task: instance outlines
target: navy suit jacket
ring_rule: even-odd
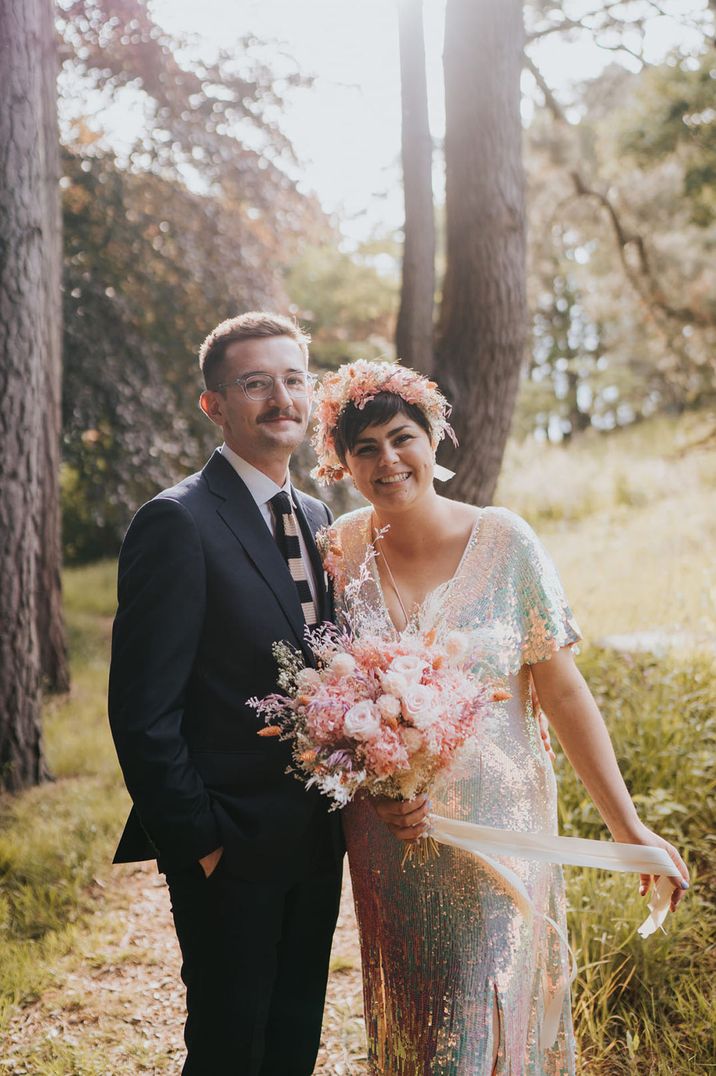
[[[338,857],[341,851],[337,817],[327,813],[327,801],[285,772],[291,758],[287,743],[256,735],[263,723],[246,700],[275,692],[277,669],[271,645],[282,639],[303,650],[307,663],[314,661],[303,639],[304,623],[297,591],[283,558],[248,488],[218,450],[203,469],[143,505],[132,521],[119,556],[118,609],[113,630],[109,693],[110,723],[123,774],[134,805],[115,855],[115,862],[157,858],[163,870],[190,865],[222,844],[232,870],[240,876],[266,880],[299,870],[317,842],[328,834]],[[314,566],[322,619],[330,619],[330,605],[314,535],[332,519],[328,507],[297,490],[297,512]]]

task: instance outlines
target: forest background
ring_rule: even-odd
[[[497,498],[537,525],[557,560],[589,641],[582,662],[607,716],[628,781],[651,823],[686,850],[697,883],[687,911],[648,952],[628,931],[639,914],[622,879],[599,883],[576,871],[570,879],[571,928],[580,960],[575,1007],[582,1060],[589,1072],[710,1072],[715,1067],[713,846],[716,812],[713,640],[716,633],[716,590],[709,568],[715,530],[716,121],[714,9],[707,1],[489,2],[477,6],[524,24],[520,137],[526,180],[527,252],[524,324],[513,388],[504,393],[506,451],[484,481]],[[482,424],[460,408],[472,363],[461,354],[455,370],[445,350],[450,265],[467,255],[450,224],[444,174],[451,133],[410,129],[405,103],[420,85],[412,59],[422,46],[418,2],[402,4],[400,43],[403,71],[405,192],[420,174],[432,187],[414,194],[412,226],[375,211],[369,223],[323,208],[282,119],[292,103],[318,91],[311,72],[291,59],[291,43],[260,40],[251,32],[218,53],[162,27],[157,6],[134,0],[62,0],[58,7],[62,241],[62,367],[60,495],[72,688],[53,696],[45,679],[45,743],[35,791],[3,797],[0,821],[0,1023],[16,1029],[52,984],[58,960],[77,946],[97,905],[125,800],[105,725],[107,630],[113,607],[114,558],[131,515],[145,499],[202,464],[216,440],[195,404],[201,386],[195,353],[208,328],[242,309],[271,308],[294,313],[313,335],[312,363],[319,373],[353,357],[394,357],[403,326],[401,354],[421,366],[420,339],[405,332],[411,275],[406,239],[434,250],[429,302],[415,302],[433,373],[456,401],[463,451],[455,490],[468,483]],[[110,1031],[87,1051],[63,1048],[41,1028],[29,1036],[13,1032],[13,1051],[0,1059],[8,1071],[100,1073]],[[446,33],[446,67],[457,73],[452,97],[477,114],[476,93],[500,95],[499,73],[479,38],[464,69]],[[541,46],[555,37],[577,49],[587,40],[610,60],[594,78],[551,81]],[[563,831],[601,837],[601,824],[560,758]],[[495,191],[510,188],[498,133],[463,121],[458,150],[495,158]],[[340,1066],[320,1070],[360,1072],[361,1045],[338,1020]],[[366,191],[366,204],[403,202],[399,154],[383,188]],[[467,309],[452,322],[459,341],[484,332]],[[115,118],[124,109],[135,115],[133,140],[120,137]],[[297,457],[293,476],[309,491],[310,451]],[[160,1055],[132,1054],[137,1071],[162,1071]],[[349,490],[332,493],[336,512],[352,504]],[[481,284],[489,289],[501,266],[486,263]],[[471,82],[474,68],[494,85]],[[64,993],[63,1013],[78,1002]],[[120,960],[144,959],[120,949]]]
[[[312,360],[319,370],[356,357],[394,357],[403,232],[375,225],[361,240],[345,238],[341,220],[327,214],[301,181],[301,164],[281,130],[281,103],[293,93],[310,93],[310,72],[285,70],[275,78],[270,65],[271,47],[248,36],[228,52],[197,68],[190,43],[177,41],[161,30],[141,4],[74,3],[61,20],[65,59],[60,83],[63,148],[62,196],[64,235],[63,527],[65,559],[73,563],[115,553],[133,510],[159,488],[197,467],[213,446],[213,435],[194,403],[201,386],[195,354],[206,330],[238,310],[269,307],[293,311],[313,333]],[[646,30],[661,10],[656,4],[593,4],[596,16],[571,19],[561,5],[527,4],[524,15],[535,24],[524,58],[524,153],[528,190],[530,335],[512,435],[569,439],[586,430],[608,432],[660,412],[672,414],[713,404],[715,294],[713,260],[716,160],[713,132],[714,54],[706,5],[676,3],[672,31],[700,26],[703,32],[653,65],[634,60]],[[530,55],[546,34],[590,35],[613,59],[595,79],[571,85],[559,101]],[[117,151],[102,119],[117,102],[142,113],[146,124],[134,144]],[[437,293],[445,260],[444,209],[437,193]],[[386,178],[386,190],[365,192],[373,201],[401,179],[397,171]],[[434,174],[441,173],[441,145],[435,141]]]

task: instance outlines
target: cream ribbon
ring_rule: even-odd
[[[436,462],[434,463],[433,474],[434,478],[440,481],[444,482],[448,481],[455,476],[455,472]]]
[[[480,825],[431,814],[429,835],[439,842],[470,852],[502,882],[523,915],[530,918],[538,914],[523,882],[515,872],[492,857],[497,856],[517,857],[563,865],[575,865],[660,876],[648,901],[649,915],[637,930],[643,939],[661,928],[669,910],[673,886],[668,877],[677,874],[675,865],[663,848],[558,836],[542,832],[520,832]],[[555,1042],[566,992],[576,976],[576,962],[563,930],[552,918],[544,916],[544,920],[553,928],[570,953],[571,967],[569,982],[562,981],[545,1007],[540,1038],[542,1049],[549,1049]]]

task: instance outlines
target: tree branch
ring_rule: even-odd
[[[607,213],[625,275],[646,306],[658,320],[665,318],[682,325],[695,324],[704,327],[712,326],[713,320],[690,307],[675,306],[667,302],[664,291],[657,279],[650,260],[645,239],[637,233],[627,229],[613,203],[607,195],[592,188],[577,169],[573,168],[569,173],[575,193],[579,197],[584,197],[596,202]],[[533,76],[544,98],[545,104],[556,122],[564,127],[570,126],[565,113],[538,67],[530,57],[525,55],[525,66]],[[629,250],[634,250],[636,255],[636,266],[631,263]]]

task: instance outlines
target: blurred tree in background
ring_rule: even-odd
[[[312,358],[322,368],[358,357],[391,356],[400,295],[401,238],[383,237],[349,247],[315,201],[296,190],[301,166],[280,127],[286,97],[306,91],[311,82],[269,51],[250,36],[211,60],[155,25],[143,0],[61,0],[59,18],[64,64],[60,85],[64,172],[65,282],[63,497],[66,554],[74,561],[114,554],[133,509],[160,487],[200,465],[215,440],[195,405],[200,385],[195,355],[204,333],[223,317],[257,306],[295,311],[313,334]],[[524,129],[529,242],[527,273],[530,337],[513,429],[516,434],[569,438],[590,427],[606,431],[660,411],[713,403],[714,309],[714,54],[706,8],[694,23],[703,33],[703,49],[675,54],[657,67],[646,63],[641,46],[657,7],[635,0],[593,5],[527,0],[523,90],[534,109]],[[559,100],[537,65],[539,43],[551,35],[575,41],[585,36],[615,58],[598,78],[561,90]],[[475,380],[476,334],[468,342],[457,318],[454,340],[442,331],[446,389]],[[426,336],[425,319],[410,319],[409,274],[418,291],[429,275],[430,235],[425,247],[404,248],[402,332]],[[423,210],[431,145],[423,139],[405,182],[411,181],[413,218],[430,224]],[[404,5],[401,44],[404,65],[419,60],[423,40]],[[438,204],[437,298],[442,299],[446,240],[445,207]],[[426,133],[420,93],[403,101],[418,128],[405,153]],[[136,118],[130,135],[116,136],[119,107]],[[463,158],[466,134],[453,111],[454,153]],[[452,224],[454,246],[467,235],[458,215]],[[467,279],[460,271],[447,292],[462,295]],[[464,439],[463,450],[473,460],[477,449]],[[467,401],[469,392],[453,387],[455,397]]]
[[[65,97],[63,203],[65,233],[64,444],[63,492],[65,550],[71,562],[115,553],[133,510],[162,487],[198,467],[216,441],[195,404],[201,387],[196,355],[203,336],[220,320],[246,309],[288,307],[283,275],[305,235],[327,236],[329,227],[316,202],[298,193],[289,174],[294,156],[276,121],[282,100],[271,72],[254,56],[255,42],[248,38],[213,64],[193,60],[155,24],[141,0],[82,0],[63,7],[60,23],[66,61],[60,87]],[[139,133],[127,150],[116,149],[102,127],[103,112],[121,97],[143,113]],[[303,81],[295,74],[285,78],[285,88]]]
[[[531,43],[548,33],[592,34],[597,45],[640,61],[637,72],[613,62],[595,79],[575,86],[570,100],[558,101],[527,49],[526,64],[534,79],[538,109],[526,133],[530,220],[530,282],[533,342],[518,409],[517,430],[539,430],[557,440],[589,425],[606,431],[657,412],[713,405],[716,395],[716,278],[712,253],[715,241],[713,180],[716,169],[716,66],[713,45],[713,13],[704,8],[694,26],[702,34],[702,48],[673,54],[657,66],[646,63],[642,45],[649,20],[664,15],[642,4],[604,5],[588,19],[571,21],[553,5],[531,3]],[[580,399],[576,413],[567,381]],[[573,322],[567,339],[562,330]]]
[[[399,255],[399,244],[389,237],[376,238],[359,244],[349,253],[341,249],[339,234],[328,236],[331,242],[309,246],[290,267],[285,280],[286,289],[301,315],[310,325],[312,334],[311,358],[319,367],[334,368],[344,362],[360,358],[392,357],[395,310],[398,294],[398,280],[395,269]],[[388,267],[381,272],[378,267],[383,263]]]

